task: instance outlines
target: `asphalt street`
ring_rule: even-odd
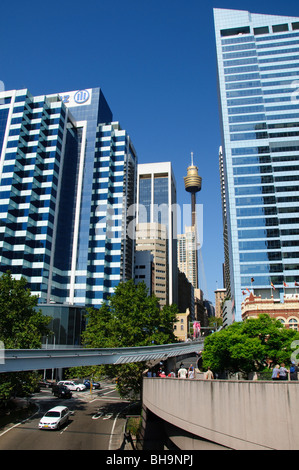
[[[129,408],[129,402],[120,399],[113,384],[103,384],[100,390],[73,392],[72,399],[60,399],[52,396],[51,390],[44,390],[34,395],[33,400],[37,406],[37,412],[26,421],[9,425],[0,430],[0,450],[119,450],[123,440],[126,417],[125,413]],[[38,429],[39,420],[47,410],[58,405],[65,405],[73,412],[68,423],[58,431]]]

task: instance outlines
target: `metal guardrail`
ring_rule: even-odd
[[[85,348],[45,349],[12,349],[2,350],[2,361],[0,361],[0,372],[10,372],[71,367],[107,364],[121,364],[154,360],[160,359],[165,360],[168,358],[193,353],[198,353],[203,347],[203,338],[202,340],[180,343],[161,345],[121,348],[115,348],[89,349]]]

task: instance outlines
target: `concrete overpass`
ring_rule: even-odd
[[[162,439],[161,430],[164,426],[164,435],[180,450],[224,449],[247,450],[299,450],[299,402],[298,398],[299,390],[299,382],[287,381],[246,381],[163,378],[156,378],[144,378],[143,385],[143,399],[144,415],[143,429],[146,447],[146,435],[149,422],[152,429],[151,436],[157,436],[153,449],[159,449],[159,443]]]
[[[0,349],[0,372],[10,372],[34,370],[62,368],[108,364],[119,364],[148,361],[167,360],[196,353],[202,349],[204,340],[202,340],[164,345],[159,345],[123,348],[102,348],[98,349],[72,348],[64,348],[58,347],[51,349],[29,349],[25,350],[17,349]]]

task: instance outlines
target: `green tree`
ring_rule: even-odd
[[[82,337],[84,346],[91,348],[102,348],[147,346],[155,344],[167,344],[177,342],[174,333],[174,325],[178,311],[176,305],[159,307],[158,300],[154,295],[149,296],[145,283],[136,284],[131,280],[126,282],[122,282],[115,288],[115,292],[109,299],[108,304],[104,303],[99,309],[91,308],[87,309],[87,325]],[[139,395],[142,378],[142,373],[145,367],[145,363],[137,363],[117,366],[106,366],[75,369],[71,370],[71,375],[92,375],[96,377],[105,375],[111,378],[117,377],[117,387],[121,396],[135,398]]]
[[[99,309],[91,308],[87,310],[87,326],[82,336],[83,340],[83,344],[87,347],[126,347],[150,345],[154,343],[159,344],[175,343],[176,339],[173,331],[173,327],[176,320],[177,309],[176,305],[166,306],[161,310],[158,304],[158,300],[154,295],[149,296],[145,283],[134,284],[133,280],[125,282],[121,282],[115,289],[115,293],[109,299],[108,305],[104,303]]]
[[[209,322],[209,326],[210,328],[214,328],[216,331],[221,325],[222,327],[223,321],[222,317],[211,316],[213,317],[209,317],[208,322]]]
[[[251,371],[261,371],[268,365],[285,362],[286,364],[290,363],[293,350],[291,345],[293,341],[299,339],[299,333],[295,331],[284,328],[282,324],[278,321],[265,314],[261,314],[258,318],[252,318],[242,322],[236,322],[225,329],[206,338],[202,355],[204,368],[209,367],[215,371],[241,372],[246,377]]]
[[[19,280],[14,279],[9,271],[0,277],[0,341],[2,341],[5,349],[23,349],[40,348],[42,336],[51,333],[47,326],[51,320],[49,317],[43,316],[41,310],[37,310],[38,297],[32,295],[27,286],[27,281],[23,277]],[[0,374],[0,400],[5,404],[12,396],[22,394],[26,395],[34,390],[36,383],[36,373],[26,372],[18,373],[4,373]]]

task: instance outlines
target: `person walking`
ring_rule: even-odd
[[[276,365],[273,370],[272,375],[272,380],[279,380],[279,372],[280,366],[278,365]]]
[[[279,371],[279,379],[282,380],[288,380],[288,372],[289,372],[286,368],[284,363],[282,363],[280,368]]]
[[[180,368],[178,372],[178,378],[184,378],[184,380],[187,376],[187,370],[184,366],[184,364],[181,364]]]
[[[298,366],[294,363],[296,362],[292,362],[292,366],[290,368],[290,380],[298,380]]]
[[[209,366],[207,372],[206,372],[204,377],[206,380],[210,380],[214,379],[214,377],[213,373],[210,369],[210,367]]]
[[[170,373],[169,372],[168,377],[176,377],[174,370],[172,369]]]
[[[188,378],[190,379],[194,379],[195,377],[195,371],[193,365],[191,364],[188,370]]]

